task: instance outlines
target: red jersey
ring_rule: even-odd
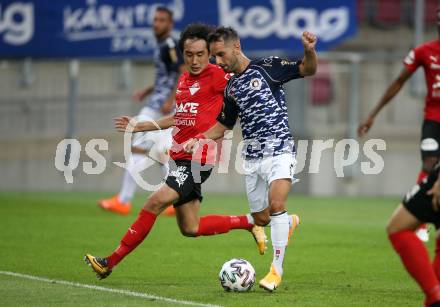
[[[424,70],[427,89],[427,94],[425,100],[425,119],[440,122],[440,40],[434,40],[421,45],[411,50],[405,59],[404,64],[407,69],[412,72],[416,70],[420,66],[422,66]]]
[[[216,122],[217,117],[222,110],[224,89],[229,79],[230,75],[225,73],[219,66],[209,64],[199,75],[192,75],[187,72],[183,73],[178,81],[178,86],[176,92],[176,112],[174,116],[173,145],[170,151],[170,155],[173,160],[194,160],[200,163],[214,164],[217,151],[215,146],[200,146],[198,151],[194,155],[185,153],[183,149],[183,145],[186,141],[207,130],[213,126]]]

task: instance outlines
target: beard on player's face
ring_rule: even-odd
[[[232,55],[229,62],[227,66],[228,70],[227,71],[228,73],[237,72],[238,64],[238,60],[236,56],[234,55]]]
[[[238,61],[237,57],[232,50],[224,49],[223,48],[222,52],[224,55],[221,63],[219,63],[219,65],[225,72],[230,73],[236,72],[236,70],[238,66]]]

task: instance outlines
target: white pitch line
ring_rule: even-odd
[[[190,301],[180,300],[164,297],[138,292],[122,289],[117,289],[73,282],[62,280],[51,279],[42,277],[24,274],[7,271],[0,271],[0,274],[10,276],[32,280],[54,284],[58,284],[70,286],[95,290],[113,293],[134,297],[137,297],[149,300],[154,300],[163,301],[176,304],[196,306],[211,307],[222,307],[218,305],[199,303]]]

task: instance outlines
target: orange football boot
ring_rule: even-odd
[[[300,219],[298,215],[294,214],[292,215],[291,215],[293,222],[291,227],[289,227],[288,241],[288,245],[293,234],[295,229],[299,226],[300,222]]]
[[[131,204],[129,203],[121,203],[119,199],[118,195],[115,196],[109,199],[105,199],[98,201],[98,206],[105,210],[116,213],[122,215],[127,215],[130,213],[131,209]]]
[[[165,216],[170,216],[168,217],[174,216],[176,215],[175,208],[174,209],[173,205],[168,206],[162,213]]]
[[[270,292],[272,292],[281,284],[282,278],[276,271],[273,265],[272,264],[269,272],[264,278],[260,280],[259,285],[259,287],[264,289]]]

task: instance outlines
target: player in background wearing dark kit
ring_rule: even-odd
[[[411,50],[404,61],[404,67],[398,77],[388,88],[376,107],[372,110],[367,118],[358,128],[358,135],[361,137],[369,131],[374,122],[375,118],[382,108],[389,103],[392,99],[400,90],[413,73],[421,65],[424,70],[427,89],[427,94],[425,100],[424,119],[420,146],[423,165],[418,177],[417,183],[419,183],[428,175],[439,160],[440,152],[440,40],[437,39],[421,45]],[[429,237],[426,226],[423,226],[415,232],[422,241],[428,241]],[[437,27],[440,38],[440,7],[436,9],[437,19]]]
[[[314,48],[316,44],[316,36],[308,32],[304,32],[301,39],[304,47],[304,56],[302,61],[291,61],[273,56],[250,61],[242,52],[239,38],[237,32],[231,28],[220,27],[209,37],[210,49],[217,62],[224,70],[235,74],[228,83],[224,96],[224,106],[221,114],[217,119],[217,124],[202,134],[197,136],[184,145],[188,153],[197,148],[196,144],[205,138],[215,140],[222,137],[227,130],[232,129],[239,117],[245,144],[243,149],[246,190],[250,209],[255,224],[262,226],[270,224],[273,249],[273,260],[269,273],[259,282],[259,286],[269,291],[275,290],[281,283],[285,250],[294,229],[299,223],[299,216],[288,214],[284,205],[294,180],[296,161],[294,141],[289,128],[286,102],[282,85],[291,80],[314,74],[317,68],[317,56]]]
[[[156,8],[154,16],[153,29],[157,42],[157,46],[154,52],[155,79],[154,84],[134,93],[133,98],[134,102],[141,102],[147,98],[145,105],[138,114],[137,120],[141,121],[152,120],[156,120],[164,116],[172,113],[174,104],[174,95],[178,77],[183,69],[183,61],[182,56],[177,47],[177,40],[171,36],[173,25],[173,14],[167,7],[161,7]],[[147,161],[149,153],[154,151],[161,154],[150,155],[150,156],[160,157],[155,159],[159,164],[162,174],[162,178],[166,178],[168,171],[168,157],[166,153],[171,146],[172,140],[171,129],[164,129],[164,130],[145,133],[136,133],[133,138],[131,151],[133,152],[127,163],[127,169],[125,171],[120,192],[112,198],[99,200],[98,205],[102,208],[109,211],[124,215],[130,213],[131,209],[131,201],[137,189],[137,183],[132,177],[130,172],[134,172],[146,168],[142,165]],[[173,214],[172,210],[168,215]]]
[[[425,294],[425,306],[440,307],[440,247],[437,243],[435,250],[435,256],[433,262],[431,263],[428,251],[424,244],[419,240],[414,232],[422,223],[430,223],[434,224],[437,232],[440,227],[440,164],[437,164],[431,173],[409,191],[402,202],[394,212],[387,226],[387,232],[393,247],[400,257],[408,273],[413,277]]]
[[[98,258],[88,254],[85,257],[86,262],[93,268],[99,279],[107,277],[118,263],[141,243],[149,233],[155,222],[157,216],[168,206],[173,202],[176,212],[177,223],[183,235],[192,237],[214,235],[228,232],[233,229],[243,229],[251,232],[259,248],[260,254],[264,252],[266,238],[262,227],[253,225],[251,216],[239,216],[211,215],[199,217],[200,204],[202,200],[201,184],[208,178],[215,161],[216,149],[212,146],[202,149],[194,155],[187,154],[183,149],[184,142],[214,125],[223,105],[223,92],[229,77],[219,66],[209,64],[208,34],[211,28],[205,25],[195,24],[189,26],[182,32],[179,42],[179,46],[183,53],[186,72],[179,78],[176,96],[176,115],[165,117],[155,122],[140,122],[130,127],[137,131],[149,131],[156,130],[158,125],[161,129],[166,129],[175,125],[173,136],[173,145],[171,149],[170,171],[165,183],[148,198],[137,219],[131,226],[121,241],[119,247],[109,256],[105,258]],[[115,126],[120,131],[127,131],[127,126],[132,125],[130,117],[115,118]]]

